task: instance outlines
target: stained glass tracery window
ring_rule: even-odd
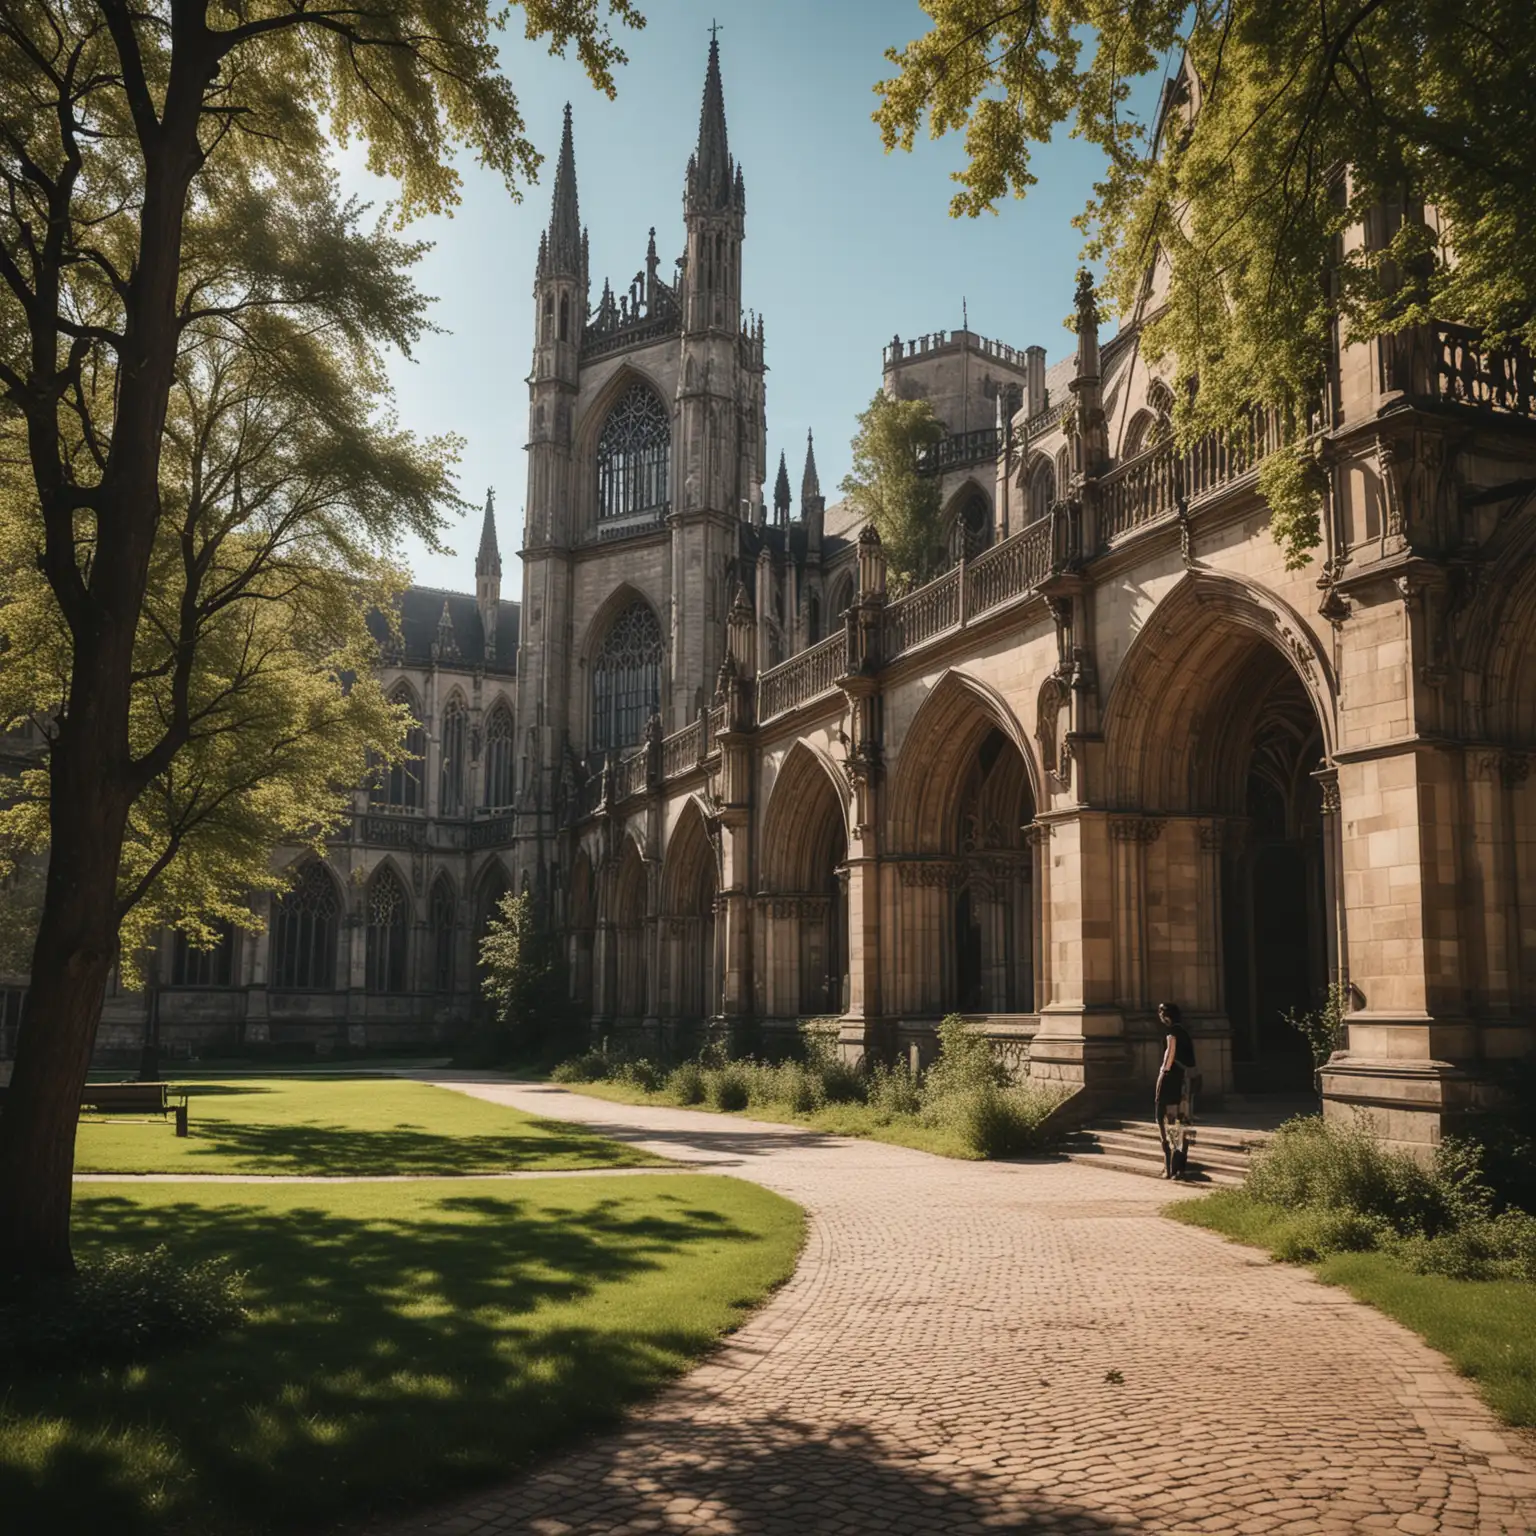
[[[513,755],[514,737],[511,713],[503,704],[498,704],[491,713],[486,727],[484,804],[487,809],[511,806],[513,798]]]
[[[440,794],[440,814],[447,816],[461,816],[467,809],[467,782],[468,726],[467,711],[461,699],[455,695],[449,702],[443,714],[441,729]]]
[[[411,716],[405,739],[404,757],[390,765],[374,764],[374,785],[370,792],[370,803],[377,807],[411,810],[423,808],[423,764],[426,750],[425,733],[419,721],[414,698],[408,686],[401,682],[389,695],[392,704],[403,704],[409,709]]]
[[[618,750],[638,744],[651,713],[659,711],[663,642],[659,623],[650,606],[638,598],[621,613],[607,634],[593,666],[593,691],[590,747],[595,751]]]
[[[334,883],[318,863],[307,864],[294,886],[277,901],[273,922],[273,986],[279,989],[310,990],[332,990],[335,986],[336,944],[339,903]]]
[[[434,951],[434,989],[443,994],[453,991],[456,904],[453,889],[446,876],[440,876],[434,888],[431,911]]]
[[[408,903],[402,884],[391,868],[386,866],[376,874],[368,890],[366,957],[368,990],[377,993],[392,993],[405,991]]]
[[[667,411],[655,392],[638,381],[629,388],[607,416],[599,439],[597,453],[598,520],[605,523],[663,509],[668,504],[671,426]]]

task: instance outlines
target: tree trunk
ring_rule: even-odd
[[[69,1237],[74,1149],[80,1102],[117,942],[116,887],[127,807],[108,788],[82,726],[91,718],[88,710],[83,719],[68,723],[52,755],[52,842],[45,898],[34,951],[26,1022],[19,1035],[12,1079],[0,1125],[0,1276],[45,1278],[74,1272]]]

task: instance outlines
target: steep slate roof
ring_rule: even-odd
[[[402,592],[399,602],[399,618],[403,649],[389,652],[392,658],[408,666],[432,666],[432,646],[436,642],[446,603],[458,656],[442,658],[441,665],[466,669],[483,665],[492,673],[515,675],[521,604],[508,600],[499,601],[494,662],[485,663],[483,631],[474,594],[455,593],[436,588],[413,586]],[[387,628],[381,615],[375,615],[369,625],[380,645],[389,645]]]

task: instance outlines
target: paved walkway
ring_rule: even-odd
[[[387,1531],[457,1536],[718,1532],[749,1536],[968,1532],[1195,1533],[1471,1532],[1526,1536],[1536,1530],[1536,1464],[1437,1355],[1396,1324],[1296,1269],[1156,1215],[1171,1191],[1155,1181],[1074,1164],[960,1164],[903,1149],[686,1111],[618,1106],[544,1087],[444,1082],[474,1095],[593,1127],[681,1159],[706,1161],[794,1198],[811,1213],[809,1244],[794,1279],[715,1356],[608,1436],[569,1453],[515,1484]]]

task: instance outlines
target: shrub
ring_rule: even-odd
[[[925,1075],[923,1087],[925,1101],[992,1087],[1004,1087],[1008,1081],[1006,1069],[994,1055],[989,1041],[957,1015],[946,1016],[938,1027],[939,1055]]]
[[[1536,1282],[1536,1216],[1518,1210],[1507,1210],[1495,1215],[1474,1216],[1432,1238],[1410,1237],[1395,1245],[1399,1255],[1415,1272],[1462,1280],[1492,1280],[1505,1279]]]
[[[724,1111],[738,1111],[746,1108],[751,1100],[752,1077],[744,1063],[730,1062],[723,1066],[705,1070],[705,1098],[712,1108]]]
[[[968,1150],[985,1159],[1016,1156],[1041,1149],[1045,1143],[1044,1122],[1061,1100],[1059,1093],[1035,1086],[1003,1087],[993,1084],[985,1084],[928,1101],[926,1115],[932,1123],[952,1126]]]
[[[788,1061],[777,1066],[760,1068],[763,1102],[778,1105],[793,1113],[810,1113],[828,1101],[821,1075],[812,1064]]]
[[[1373,1251],[1391,1238],[1391,1230],[1382,1221],[1353,1210],[1315,1208],[1299,1212],[1274,1244],[1275,1256],[1289,1262],[1316,1262],[1331,1253]]]
[[[665,1090],[679,1105],[695,1105],[705,1100],[705,1072],[698,1062],[683,1062],[669,1074],[665,1081]]]
[[[1269,1146],[1255,1157],[1245,1187],[1254,1198],[1292,1211],[1309,1207],[1347,1209],[1384,1222],[1399,1236],[1418,1234],[1431,1236],[1455,1224],[1465,1209],[1465,1194],[1406,1155],[1388,1151],[1362,1126],[1342,1127],[1326,1123],[1319,1117],[1303,1117],[1288,1122],[1277,1131]]]
[[[588,1050],[557,1065],[550,1073],[551,1080],[558,1083],[600,1082],[606,1079],[611,1075],[612,1065],[607,1057],[599,1050]]]
[[[852,1103],[864,1101],[868,1095],[868,1078],[855,1066],[836,1056],[815,1064],[813,1069],[818,1080],[820,1097],[827,1103]]]
[[[612,1067],[610,1074],[612,1080],[650,1093],[654,1092],[662,1085],[663,1073],[655,1064],[644,1057],[622,1062]]]
[[[1349,993],[1346,987],[1334,983],[1329,989],[1326,1000],[1320,1009],[1303,1013],[1288,1011],[1283,1015],[1284,1021],[1306,1039],[1316,1070],[1325,1066],[1335,1051],[1343,1048],[1347,1042],[1347,1014],[1349,1006]]]
[[[917,1116],[923,1107],[919,1078],[904,1059],[891,1065],[876,1063],[869,1068],[866,1084],[866,1097],[870,1105],[887,1115]]]
[[[0,1290],[0,1377],[12,1369],[56,1369],[128,1361],[163,1349],[196,1342],[238,1326],[246,1316],[242,1300],[244,1275],[230,1270],[226,1260],[207,1260],[186,1264],[176,1261],[164,1244],[143,1252],[116,1251],[82,1262],[74,1279],[42,1289]]]

